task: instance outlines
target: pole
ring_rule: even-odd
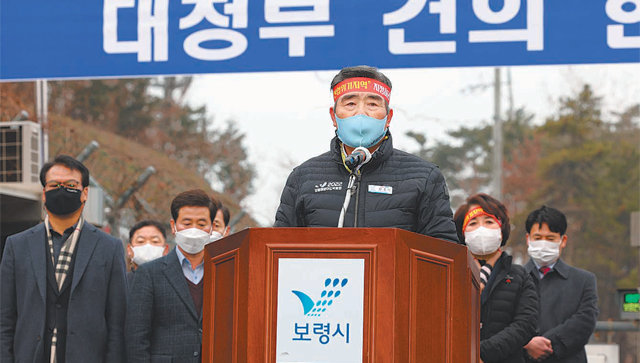
[[[40,149],[40,156],[42,164],[48,160],[48,127],[49,129],[48,120],[48,86],[46,80],[36,80],[36,117],[41,126]]]
[[[514,104],[513,91],[512,82],[511,71],[511,67],[507,67],[507,73],[508,81],[507,79],[508,89],[509,101],[508,116],[508,120],[513,122],[514,118]]]
[[[348,208],[355,183],[356,177],[355,173],[358,170],[354,170],[350,175],[347,188],[344,202],[341,211],[337,227],[342,228],[343,227],[344,219],[346,215],[346,212]]]
[[[493,146],[493,167],[492,173],[493,195],[497,200],[502,200],[502,170],[503,150],[502,127],[502,121],[500,116],[501,108],[500,102],[501,98],[501,89],[500,68],[496,67],[494,70],[494,109]]]
[[[76,158],[78,161],[83,162],[89,157],[92,152],[96,150],[99,146],[98,142],[94,140],[92,140],[83,150]]]
[[[138,178],[135,183],[122,194],[115,203],[115,210],[122,208],[129,198],[146,183],[149,178],[157,171],[153,166],[148,166]]]

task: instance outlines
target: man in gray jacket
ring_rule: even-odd
[[[595,275],[590,272],[568,265],[559,258],[567,242],[567,223],[565,215],[555,208],[543,206],[530,213],[526,221],[528,252],[531,258],[525,266],[525,270],[530,273],[537,286],[540,304],[537,336],[533,337],[525,347],[525,355],[531,362],[564,363],[583,363],[587,361],[584,347],[594,330],[598,313],[596,281]]]
[[[329,151],[307,161],[294,169],[287,180],[276,215],[275,227],[334,227],[338,225],[350,178],[354,181],[348,206],[343,215],[343,227],[395,227],[450,241],[458,242],[446,184],[443,176],[437,166],[416,156],[393,148],[389,126],[394,112],[389,106],[391,83],[389,79],[375,68],[366,66],[343,68],[331,82],[334,104],[329,110],[337,136],[332,140]]]
[[[124,361],[124,329],[126,302],[126,288],[124,255],[121,241],[103,232],[84,220],[82,213],[89,191],[90,172],[81,162],[67,155],[60,155],[41,168],[40,177],[43,188],[42,194],[46,215],[45,222],[8,238],[0,268],[0,362],[49,362],[68,363],[101,362],[120,363]]]
[[[177,195],[171,203],[171,229],[175,238],[176,248],[170,251],[167,255],[141,265],[137,270],[132,282],[125,326],[127,363],[150,362],[168,362],[197,363],[201,362],[202,341],[202,315],[204,276],[204,246],[210,241],[213,230],[213,223],[217,210],[217,206],[204,191],[196,189],[183,192]]]

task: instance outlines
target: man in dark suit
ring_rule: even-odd
[[[0,268],[0,361],[5,362],[122,362],[124,358],[124,337],[123,332],[126,306],[126,289],[124,255],[121,241],[102,232],[82,219],[82,211],[88,195],[89,172],[83,164],[69,156],[61,155],[43,166],[40,177],[43,188],[43,199],[47,214],[45,222],[8,238]]]
[[[127,274],[127,281],[130,287],[134,274],[138,267],[144,263],[154,260],[168,254],[169,250],[169,246],[166,242],[166,231],[164,226],[156,220],[143,220],[135,224],[129,231],[129,242],[126,248],[126,253],[130,263],[130,270]]]
[[[598,312],[596,282],[595,274],[566,264],[559,256],[567,243],[567,223],[565,215],[558,210],[550,207],[543,206],[530,213],[526,221],[528,252],[531,258],[525,266],[526,271],[531,274],[537,286],[540,304],[537,336],[533,337],[525,347],[525,354],[529,361],[556,363],[582,363],[587,361],[584,347],[595,328]]]
[[[217,209],[215,204],[203,190],[191,190],[178,194],[171,203],[171,227],[174,234],[177,247],[163,257],[141,265],[135,273],[130,292],[125,331],[127,358],[129,363],[142,362],[200,362],[202,341],[202,315],[204,260],[204,245],[210,241]]]

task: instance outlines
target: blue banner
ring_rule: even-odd
[[[640,62],[640,0],[292,0],[105,0],[101,1],[81,0],[2,0],[0,7],[0,80],[14,80],[210,73],[229,72],[311,70],[338,69],[348,65],[368,64],[383,68],[484,66]]]

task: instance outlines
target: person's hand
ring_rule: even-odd
[[[544,359],[553,354],[553,351],[551,341],[545,337],[541,336],[536,336],[531,339],[528,344],[524,346],[525,349],[530,357],[536,360],[540,360]]]

